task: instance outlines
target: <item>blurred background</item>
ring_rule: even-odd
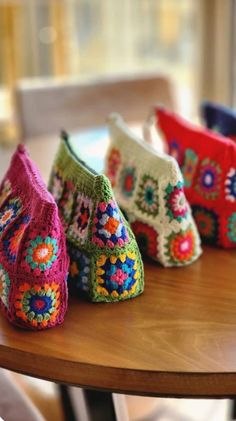
[[[14,112],[14,103],[12,92],[17,81],[26,78],[47,78],[62,79],[75,78],[83,80],[92,76],[131,74],[152,71],[170,76],[176,84],[179,96],[180,112],[191,119],[197,115],[197,109],[200,99],[205,98],[232,105],[234,101],[235,84],[232,84],[234,69],[234,28],[235,1],[231,0],[109,0],[0,0],[0,140],[13,140],[17,137]]]

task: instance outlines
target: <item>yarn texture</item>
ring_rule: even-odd
[[[58,213],[56,203],[43,182],[38,170],[29,157],[24,147],[20,144],[12,158],[10,166],[0,186],[0,297],[1,309],[10,322],[27,329],[39,330],[52,327],[63,322],[67,307],[67,286],[66,281],[69,262],[66,247],[65,237]]]
[[[227,248],[231,248],[236,247],[236,145],[234,141],[221,135],[208,130],[196,127],[187,122],[183,119],[161,108],[156,108],[157,124],[164,136],[168,144],[170,155],[175,156],[181,166],[185,182],[185,192],[191,206],[201,236],[204,241],[212,244]]]
[[[68,138],[64,135],[59,148],[50,177],[49,188],[58,205],[59,211],[66,235],[70,262],[68,285],[73,293],[83,291],[92,302],[113,302],[135,297],[144,291],[144,280],[143,265],[138,247],[130,227],[117,204],[109,181],[105,175],[99,175],[90,168],[75,154],[70,145]]]
[[[191,212],[190,206],[186,200],[183,188],[183,179],[177,163],[173,158],[165,154],[160,154],[149,145],[131,133],[119,114],[111,114],[108,119],[111,142],[106,158],[106,173],[110,180],[119,205],[127,216],[142,252],[165,266],[183,266],[191,263],[197,259],[201,253],[200,240]]]

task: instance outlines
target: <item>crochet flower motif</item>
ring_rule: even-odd
[[[4,305],[8,308],[8,300],[10,285],[11,283],[8,274],[6,270],[5,271],[3,267],[0,263],[0,298]]]
[[[67,180],[65,183],[65,187],[60,201],[59,202],[59,210],[62,217],[62,222],[64,227],[68,227],[67,226],[71,218],[72,210],[73,210],[74,198],[74,192],[75,190],[73,182],[71,180]]]
[[[37,236],[36,238],[30,241],[30,246],[27,248],[25,260],[28,262],[29,266],[33,269],[39,269],[42,271],[48,270],[57,259],[58,248],[57,244],[57,240],[53,238],[48,236],[45,239],[41,236]]]
[[[0,207],[2,206],[5,201],[9,196],[12,192],[11,184],[9,180],[7,179],[6,179],[3,184],[2,188],[0,192]]]
[[[236,212],[234,212],[228,219],[228,224],[227,226],[228,230],[227,235],[230,240],[231,241],[235,243],[236,243]]]
[[[214,211],[206,209],[200,206],[193,206],[192,209],[194,218],[196,222],[199,233],[203,239],[207,242],[211,243],[216,244],[218,239],[218,224],[219,224],[217,215]]]
[[[62,195],[64,187],[63,180],[61,175],[59,169],[55,166],[52,171],[52,173],[50,183],[50,190],[56,202],[58,202],[60,199]]]
[[[113,248],[117,245],[121,247],[129,241],[128,233],[116,203],[114,200],[110,200],[108,203],[104,202],[100,202],[97,206],[93,222],[94,224],[92,231],[93,232],[92,241],[96,244],[101,247],[108,247]]]
[[[182,175],[183,173],[185,187],[190,187],[192,184],[197,167],[198,161],[198,157],[195,152],[191,149],[186,149],[185,154],[184,160],[184,164],[182,167]]]
[[[72,288],[73,290],[78,289],[85,290],[83,291],[88,291],[89,289],[89,282],[90,264],[89,266],[90,261],[88,257],[81,251],[74,247],[70,247],[69,250],[70,260],[70,264],[68,280],[68,286]]]
[[[135,187],[137,177],[136,176],[136,169],[133,167],[125,167],[122,171],[120,178],[120,182],[121,192],[126,198],[132,197]]]
[[[169,154],[175,158],[180,165],[182,160],[182,155],[179,144],[175,139],[169,141]]]
[[[226,199],[232,202],[235,202],[236,198],[236,169],[232,168],[231,167],[229,171],[227,174],[225,182],[225,189]]]
[[[164,198],[166,202],[165,205],[167,209],[167,214],[171,221],[175,219],[179,222],[180,222],[185,218],[187,217],[188,213],[188,207],[183,188],[183,183],[178,181],[177,185],[173,186],[170,184],[166,187],[165,192],[166,194]]]
[[[21,203],[19,199],[17,198],[16,198],[9,200],[9,201],[5,206],[0,214],[0,235],[7,225],[9,225],[12,220],[16,218],[16,217],[19,213],[21,209]]]
[[[81,243],[85,242],[86,239],[88,234],[88,229],[91,215],[93,206],[93,204],[92,200],[88,197],[84,196],[83,194],[79,193],[76,200],[76,207],[73,218],[72,225],[69,226],[68,231],[68,235],[70,235],[73,239],[81,242]]]
[[[219,165],[215,162],[211,160],[208,157],[201,162],[200,169],[200,173],[198,179],[198,181],[195,187],[197,191],[207,199],[212,199],[210,200],[216,199],[219,194],[220,189],[221,169]]]
[[[59,290],[59,285],[55,283],[50,284],[38,285],[36,284],[32,286],[27,283],[25,283],[19,286],[18,292],[15,297],[14,308],[15,306],[16,316],[24,322],[29,323],[32,327],[37,328],[46,328],[50,324],[55,324],[59,312],[60,300],[59,301],[60,294]]]
[[[135,252],[130,251],[125,254],[121,254],[118,256],[113,255],[109,257],[105,255],[101,255],[96,264],[97,270],[96,268],[97,282],[98,284],[96,288],[98,294],[105,296],[111,296],[115,298],[124,298],[128,296],[133,295],[136,291],[138,283],[138,279],[140,275],[138,268],[138,265]]]
[[[195,236],[190,226],[185,230],[181,230],[177,233],[172,233],[168,238],[167,248],[167,252],[165,253],[168,257],[171,264],[185,264],[191,261],[195,253]]]
[[[143,212],[149,215],[155,216],[157,215],[159,210],[158,191],[158,182],[152,177],[148,175],[144,175],[142,178],[142,181],[139,187],[138,194],[138,198],[136,201],[136,203],[139,209]]]
[[[131,224],[131,227],[135,235],[138,244],[142,252],[154,258],[157,258],[157,250],[158,244],[157,239],[158,235],[156,231],[150,226],[149,225],[139,221],[136,221]]]
[[[4,251],[8,259],[13,264],[16,260],[17,254],[20,244],[21,241],[30,218],[26,215],[27,216],[23,216],[16,222],[13,225],[10,229],[9,232],[3,241],[4,247]]]
[[[118,170],[121,162],[121,158],[119,150],[115,148],[112,148],[109,154],[107,161],[107,169],[106,173],[111,182],[112,187],[114,187]]]

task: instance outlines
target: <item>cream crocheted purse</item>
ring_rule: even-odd
[[[118,203],[127,217],[141,249],[145,254],[158,261],[164,266],[181,266],[189,264],[196,260],[201,254],[200,238],[192,216],[191,210],[184,193],[183,186],[183,178],[178,165],[175,159],[165,154],[159,153],[150,145],[133,135],[120,116],[113,113],[108,118],[111,141],[106,157],[106,167],[105,172],[110,180]]]

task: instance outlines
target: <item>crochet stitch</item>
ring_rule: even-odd
[[[143,253],[158,261],[164,266],[181,266],[189,264],[196,260],[201,255],[200,239],[183,190],[183,180],[176,160],[167,155],[158,153],[149,145],[132,134],[127,127],[120,116],[113,113],[109,118],[109,125],[111,141],[106,158],[106,175],[112,179],[113,187],[118,203],[129,219],[139,245]],[[119,156],[115,173],[112,169],[110,164],[114,155]]]
[[[57,202],[62,222],[66,232],[68,251],[70,258],[68,285],[73,294],[84,292],[92,302],[114,302],[134,297],[142,293],[144,286],[143,266],[138,247],[130,227],[120,210],[117,204],[109,181],[105,175],[99,175],[85,164],[75,153],[72,149],[67,135],[63,134],[59,150],[56,157],[50,178],[49,187]],[[119,153],[114,152],[109,163],[113,176],[119,163]],[[67,186],[71,186],[70,191]]]
[[[182,169],[185,182],[185,193],[188,200],[192,207],[194,216],[200,233],[204,241],[227,248],[231,248],[236,247],[236,227],[234,221],[234,215],[236,211],[236,145],[234,141],[219,134],[192,125],[180,117],[161,108],[157,108],[156,111],[158,127],[163,133],[172,154],[172,141],[174,138],[183,159],[182,162]]]
[[[66,282],[69,261],[67,255],[65,237],[58,213],[56,204],[52,196],[47,190],[36,167],[30,159],[24,147],[19,145],[13,157],[9,168],[0,187],[0,298],[1,308],[4,314],[13,324],[26,329],[38,330],[52,327],[63,322],[67,306],[67,286]]]

